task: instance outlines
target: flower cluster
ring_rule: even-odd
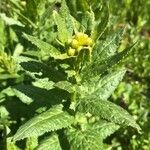
[[[83,47],[87,47],[90,48],[92,46],[93,42],[91,38],[90,37],[89,38],[87,34],[80,32],[76,34],[73,38],[74,39],[69,40],[69,44],[70,46],[67,52],[67,53],[69,56],[73,56],[78,55],[78,54]]]

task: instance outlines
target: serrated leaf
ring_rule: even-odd
[[[106,29],[107,25],[109,21],[109,12],[108,5],[106,2],[105,6],[104,4],[102,9],[101,11],[99,7],[99,10],[95,12],[95,27],[93,28],[92,35],[92,39],[97,40],[99,39]]]
[[[126,56],[136,43],[134,43],[134,44],[129,47],[128,47],[124,50],[123,51],[112,56],[107,59],[103,62],[99,64],[99,68],[98,66],[94,68],[93,67],[93,72],[101,73],[100,72],[102,73],[109,69],[109,68],[114,66],[115,65],[116,65]]]
[[[135,121],[133,117],[125,110],[121,107],[109,101],[103,100],[98,99],[100,98],[95,97],[95,95],[90,95],[92,96],[88,97],[85,98],[79,103],[78,110],[85,113],[86,112],[88,112],[94,115],[99,116],[102,118],[115,123],[119,125],[126,126],[130,126],[137,129],[139,131],[140,131],[140,127],[139,126]]]
[[[112,134],[119,129],[120,126],[112,122],[108,122],[103,120],[101,120],[97,122],[93,124],[92,123],[92,128],[98,132],[99,132],[99,134],[102,140],[103,138],[103,140]]]
[[[50,3],[52,4],[48,6],[48,7],[45,11],[40,17],[40,26],[44,25],[44,24],[48,17],[49,18],[51,16],[54,8],[54,3],[55,5],[54,1],[56,0],[54,0]]]
[[[62,109],[62,105],[58,105],[53,107],[47,111],[35,117],[28,121],[20,127],[15,135],[14,134],[13,140],[15,141],[23,139],[27,137],[39,136],[47,132],[48,132],[64,128],[70,126],[74,121],[74,117],[70,116],[67,112],[63,112]]]
[[[58,35],[58,39],[63,43],[66,43],[68,40],[68,33],[67,28],[65,22],[65,20],[55,11],[54,10],[53,14],[55,22],[57,26]]]
[[[92,28],[93,30],[94,22],[94,13],[91,11],[93,10],[89,11],[91,12],[87,11],[83,13],[81,19],[82,17],[81,23],[80,27],[81,25],[81,29],[80,30],[89,34],[90,36],[91,32]]]
[[[88,80],[86,79],[91,78],[97,75],[104,73],[104,72],[118,63],[126,56],[133,47],[136,44],[131,45],[130,47],[128,47],[124,50],[123,51],[112,56],[107,58],[105,61],[98,63],[97,61],[97,64],[93,63],[87,66],[87,67],[84,71],[83,69],[82,76],[83,80]]]
[[[68,38],[71,38],[73,33],[73,25],[72,18],[70,14],[70,12],[66,3],[66,0],[62,0],[61,7],[59,12],[61,16],[65,21],[68,33]]]
[[[54,11],[53,10],[53,14],[54,20],[57,26],[58,35],[58,39],[64,44],[64,43],[68,42],[68,40],[72,37],[73,31],[73,27],[72,18],[69,11],[65,0],[62,0],[61,7],[59,11],[60,12]]]
[[[88,128],[83,131],[76,129],[70,128],[72,129],[68,129],[66,132],[67,137],[70,144],[70,150],[103,150],[103,144],[100,136],[97,132],[92,129]]]
[[[105,60],[109,57],[113,56],[117,50],[117,49],[119,45],[119,43],[122,37],[124,30],[125,29],[122,29],[117,32],[109,36],[104,40],[102,40],[98,41],[94,49],[93,58],[93,60],[95,64],[99,62],[99,63],[104,61]]]
[[[83,77],[85,74],[85,78],[86,77],[88,73],[88,77],[89,76],[93,75],[94,76],[100,73],[102,74],[103,72],[107,70],[107,68],[112,66],[119,61],[117,58],[120,53],[117,54],[116,52],[118,48],[120,40],[121,40],[124,30],[125,29],[122,29],[115,33],[110,36],[109,36],[104,40],[98,41],[95,45],[93,49],[93,55],[92,53],[93,58],[92,59],[92,63],[87,66],[83,71]],[[124,52],[124,56],[126,51],[126,49]],[[123,56],[119,58],[122,59],[123,57]],[[89,71],[90,69],[90,73]],[[128,50],[129,52],[129,49]]]
[[[44,149],[53,150],[61,150],[61,147],[59,142],[58,135],[57,134],[53,134],[49,136],[42,140],[39,144],[39,146],[34,150],[46,150]]]
[[[36,46],[41,50],[43,56],[55,57],[53,58],[57,57],[58,54],[59,56],[60,52],[59,50],[58,50],[53,46],[52,45],[41,40],[36,37],[23,33],[25,34],[23,36],[29,41]]]
[[[122,79],[125,73],[125,72],[124,68],[123,70],[119,70],[115,72],[109,74],[105,76],[101,79],[100,78],[99,84],[97,88],[94,92],[93,94],[103,100],[107,100],[111,95],[117,87]]]
[[[48,90],[41,88],[30,85],[19,84],[17,85],[12,87],[13,89],[11,90],[15,89],[21,93],[22,93],[21,96],[19,97],[21,101],[26,101],[26,97],[27,99],[31,99],[33,101],[28,107],[24,106],[23,109],[26,110],[28,113],[25,113],[29,115],[30,113],[27,111],[30,110],[34,113],[34,110],[38,109],[40,107],[44,107],[49,108],[50,106],[62,103],[62,100],[67,98],[68,97],[67,92],[60,90],[55,88],[55,89]],[[16,113],[20,112],[18,110],[22,109],[22,108],[16,108],[18,109],[13,111],[17,111]],[[4,105],[11,105],[11,103],[7,103]],[[15,101],[12,102],[14,102],[13,104],[17,105]],[[11,95],[9,96],[13,96],[15,95]],[[11,110],[11,106],[9,106],[10,108]],[[22,96],[24,96],[25,97],[20,97]],[[15,107],[17,106],[12,105]],[[17,103],[20,104],[20,102]],[[20,115],[19,113],[18,115]]]
[[[92,94],[103,100],[107,100],[116,88],[122,79],[125,73],[125,70],[123,69],[119,69],[121,70],[118,70],[114,72],[112,72],[99,79],[99,77],[92,78],[88,81],[83,82],[81,86],[79,86],[79,90],[82,94],[82,96],[87,95],[87,96]]]

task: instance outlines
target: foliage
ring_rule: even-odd
[[[0,16],[0,32],[3,37],[0,41],[0,101],[1,105],[0,109],[1,145],[0,149],[23,149],[30,150],[34,149],[41,150],[46,148],[59,150],[62,149],[82,150],[93,149],[97,150],[106,149],[114,145],[108,145],[107,138],[114,133],[125,131],[130,128],[134,131],[133,136],[139,136],[140,127],[129,113],[124,109],[112,102],[108,100],[123,78],[126,70],[121,64],[122,60],[129,52],[134,45],[134,40],[130,46],[123,43],[124,28],[111,29],[115,26],[115,18],[108,12],[114,7],[105,1],[101,1],[77,0],[73,1],[65,0],[36,0],[38,1],[30,0],[10,0],[8,1],[4,0],[0,6],[1,11]]]

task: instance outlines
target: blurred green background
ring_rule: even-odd
[[[110,149],[119,150],[150,150],[150,0],[108,0],[109,5],[110,21],[106,32],[111,32],[111,31],[121,27],[125,27],[125,34],[120,46],[120,51],[127,46],[137,42],[133,49],[120,65],[125,65],[127,69],[127,72],[125,77],[113,95],[112,94],[111,100],[118,104],[130,112],[138,122],[142,129],[142,133],[140,134],[136,133],[133,129],[120,130],[107,139],[105,143],[110,143],[111,145]],[[46,22],[41,16],[46,9],[45,17],[49,17],[51,11],[49,7],[55,0],[0,0],[0,53],[4,51],[11,55],[19,55],[25,48],[21,45],[25,45],[21,35],[23,31],[24,32],[37,36],[42,39],[48,39],[52,42],[54,37],[55,39],[55,35],[51,35],[51,25],[54,23],[47,19]],[[0,80],[0,90],[2,90],[8,83],[6,81]],[[93,0],[91,3],[98,5],[106,1],[104,0]],[[0,79],[3,79],[3,74],[1,69],[0,72]],[[2,99],[2,95],[0,95],[0,99]]]

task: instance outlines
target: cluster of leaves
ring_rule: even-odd
[[[3,149],[23,149],[30,150],[34,149],[41,150],[47,149],[58,150],[62,149],[83,150],[101,150],[106,149],[110,146],[104,143],[105,139],[120,128],[125,128],[129,126],[140,131],[140,127],[126,110],[119,106],[107,100],[114,91],[122,79],[125,73],[125,69],[117,65],[130,50],[132,46],[126,48],[120,52],[118,51],[123,34],[124,29],[120,29],[108,33],[107,27],[112,25],[109,15],[109,11],[107,2],[99,1],[78,0],[72,1],[67,0],[57,1],[51,0],[47,1],[37,0],[39,1],[29,0],[24,1],[16,0],[2,1],[2,13],[0,14],[1,32],[4,37],[0,43],[0,68],[1,83],[0,88],[0,101],[1,105],[0,110],[1,144]],[[75,50],[75,54],[67,53],[71,46]],[[75,39],[77,43],[74,44]]]

